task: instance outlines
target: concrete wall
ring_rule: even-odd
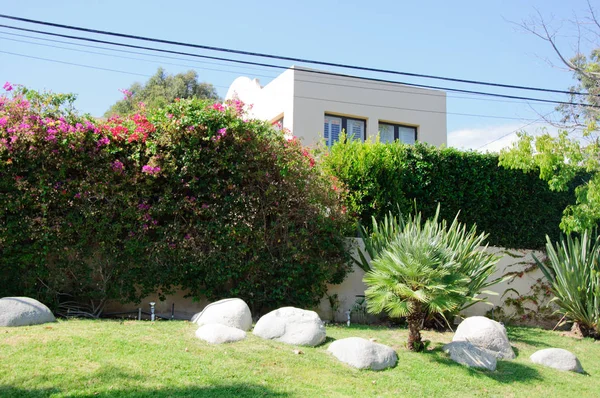
[[[487,289],[498,294],[496,295],[484,295],[492,305],[479,303],[468,308],[461,314],[464,316],[485,315],[487,311],[502,304],[506,297],[515,297],[517,293],[511,292],[502,297],[507,289],[514,289],[522,295],[530,293],[532,287],[543,275],[539,269],[532,269],[533,262],[532,253],[539,257],[542,253],[525,250],[509,250],[492,246],[488,251],[501,255],[496,271],[490,278],[494,279],[509,273],[519,274],[523,271],[529,269],[530,271]],[[346,311],[350,310],[356,301],[358,296],[363,296],[366,287],[363,281],[364,271],[355,265],[352,271],[341,285],[329,285],[328,295],[338,294],[339,307],[334,316],[334,321],[343,322],[347,319]],[[321,301],[317,311],[323,319],[332,320],[332,312],[329,300],[325,296]],[[353,246],[356,248],[363,243],[358,239],[354,239]]]
[[[497,278],[509,273],[513,273],[521,275],[487,289],[497,293],[497,295],[486,295],[491,305],[479,303],[472,306],[463,312],[462,316],[484,315],[493,307],[501,305],[506,297],[515,297],[516,293],[510,292],[503,298],[502,296],[507,289],[514,289],[522,295],[527,295],[539,278],[544,278],[540,270],[532,267],[533,263],[532,253],[539,257],[543,254],[526,250],[512,250],[508,251],[502,248],[493,247],[487,249],[502,256],[498,264],[497,269],[492,278]],[[316,310],[323,320],[334,320],[338,322],[345,322],[347,318],[346,311],[350,310],[356,301],[358,296],[364,295],[366,287],[362,280],[365,272],[354,264],[353,270],[340,285],[328,285],[328,295],[337,294],[339,308],[333,313],[328,299],[324,296]],[[143,299],[140,305],[111,303],[106,307],[106,312],[127,311],[135,311],[139,306],[145,311],[149,311],[149,302],[156,302],[156,314],[170,317],[172,304],[175,304],[176,319],[190,319],[195,313],[199,312],[208,304],[208,300],[195,301],[190,298],[184,298],[186,292],[178,291],[173,295],[167,296],[165,301],[160,301],[157,295],[152,295]],[[349,243],[355,256],[357,247],[362,247],[362,239],[349,239]],[[530,271],[522,273],[525,269]]]
[[[292,67],[262,88],[258,81],[243,77],[236,79],[228,90],[226,100],[236,96],[245,103],[254,105],[249,116],[273,122],[283,116],[284,126],[301,139],[305,145],[313,146],[323,138],[324,115],[329,114],[356,118],[366,120],[367,137],[377,136],[379,121],[417,127],[417,140],[438,146],[447,142],[446,105],[446,95],[444,91],[420,89],[396,84],[367,81],[349,77],[312,73],[303,68],[299,70]]]

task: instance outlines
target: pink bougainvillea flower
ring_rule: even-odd
[[[213,104],[212,108],[220,112],[224,112],[226,108],[220,103],[216,103],[214,104]]]
[[[125,101],[126,100],[132,97],[133,95],[134,94],[130,91],[126,89],[119,89],[120,92],[123,93],[124,97]]]
[[[13,90],[13,86],[8,82],[6,82],[3,87],[5,89],[3,90],[9,91]]]
[[[97,141],[97,147],[105,146],[110,144],[110,139],[107,137],[105,136],[103,137]]]
[[[124,167],[123,163],[118,160],[116,160],[111,164],[113,171],[118,172],[122,172],[124,168]]]
[[[6,126],[8,121],[6,117],[2,117],[1,119],[0,117],[0,127],[4,127]]]
[[[142,168],[142,172],[148,174],[154,175],[159,173],[161,170],[161,168],[159,167],[155,167],[148,165],[144,165]]]

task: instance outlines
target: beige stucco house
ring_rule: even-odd
[[[396,139],[411,144],[417,141],[426,142],[436,146],[446,143],[447,128],[446,119],[446,93],[442,91],[416,88],[398,84],[373,81],[304,68],[291,67],[263,87],[258,80],[240,76],[231,84],[225,99],[236,98],[252,106],[249,116],[281,125],[303,141],[305,145],[312,146],[322,140],[329,146],[338,139],[342,130],[355,139],[363,140],[380,134],[381,142],[389,142]]]

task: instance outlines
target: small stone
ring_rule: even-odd
[[[262,338],[274,340],[288,344],[306,346],[316,346],[322,343],[326,337],[326,332],[323,322],[315,312],[292,307],[285,307],[272,311],[261,317],[254,327],[253,334]]]
[[[465,341],[469,342],[475,346],[494,352],[498,358],[505,359],[514,359],[515,355],[507,336],[506,330],[502,324],[488,318],[481,316],[474,316],[465,319],[458,327],[452,341]]]
[[[570,351],[558,348],[550,348],[546,349],[543,349],[536,352],[530,356],[530,360],[534,363],[549,367],[563,371],[570,371],[580,373],[584,372],[582,367],[577,357],[572,353]]]
[[[492,371],[496,370],[497,363],[496,354],[488,350],[478,347],[467,341],[456,341],[443,346],[443,351],[447,353],[453,361],[466,366],[471,367],[483,368]]]
[[[47,306],[32,298],[26,297],[6,297],[0,299],[0,327],[15,327],[42,324],[56,321],[55,317]]]
[[[305,354],[304,353],[304,352],[300,350],[293,350],[294,354],[299,355]]]
[[[228,298],[210,304],[205,307],[202,312],[196,314],[192,317],[191,321],[198,324],[200,326],[210,324],[220,324],[231,327],[237,328],[243,331],[248,331],[252,325],[252,318],[250,310],[247,304],[242,300],[238,298]]]
[[[396,352],[392,348],[379,343],[375,343],[363,338],[353,337],[343,339],[334,341],[329,347],[327,351],[333,354],[338,360],[356,368],[363,369],[380,370],[395,366],[398,359]]]
[[[211,344],[218,344],[236,342],[246,338],[246,333],[242,330],[220,324],[208,324],[200,327],[196,332],[196,337],[197,337]]]

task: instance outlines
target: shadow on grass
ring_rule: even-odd
[[[545,348],[552,347],[552,345],[546,343],[535,339],[535,333],[540,331],[539,329],[529,328],[531,329],[523,328],[518,329],[514,328],[509,328],[507,332],[510,343],[520,343],[529,345],[535,347],[540,347]]]
[[[528,366],[514,361],[504,360],[499,360],[495,371],[490,371],[483,369],[473,368],[462,365],[452,360],[442,351],[441,346],[429,351],[425,355],[430,355],[433,360],[445,366],[459,368],[463,370],[468,375],[474,377],[487,378],[495,380],[499,382],[508,384],[513,383],[530,383],[534,381],[539,381],[543,380],[538,371],[532,366]]]
[[[77,397],[102,397],[106,398],[111,397],[131,397],[135,398],[150,397],[204,397],[208,398],[213,397],[288,397],[289,394],[274,391],[268,387],[250,384],[234,384],[229,385],[198,387],[170,387],[159,389],[134,389],[130,390],[114,388],[109,391],[96,391],[84,393],[77,393]],[[28,398],[47,397],[53,394],[64,394],[68,396],[71,391],[62,391],[56,388],[40,389],[34,389],[20,388],[8,386],[0,386],[0,396],[4,398]]]

